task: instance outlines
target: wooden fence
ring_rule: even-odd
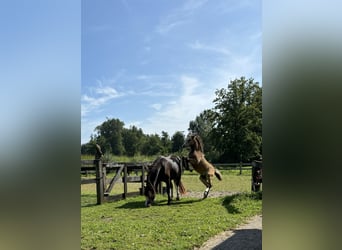
[[[106,201],[124,199],[127,197],[137,195],[142,195],[144,192],[144,183],[146,179],[146,172],[148,167],[151,163],[104,163],[100,160],[81,160],[81,173],[86,173],[95,171],[95,178],[87,179],[81,178],[81,184],[85,184],[96,183],[97,204],[101,204]],[[115,184],[120,182],[123,182],[124,189],[122,194],[114,195],[109,195]],[[141,187],[139,191],[132,192],[128,192],[128,183],[141,183]],[[114,177],[108,179],[107,172],[115,172]],[[135,176],[129,174],[134,172]]]
[[[101,204],[106,201],[110,201],[124,199],[130,196],[140,195],[144,195],[144,184],[146,179],[148,168],[151,164],[151,162],[135,163],[105,163],[100,160],[81,160],[81,174],[95,173],[96,178],[81,178],[81,184],[85,184],[96,183],[97,204]],[[240,175],[243,170],[252,170],[252,163],[224,163],[222,164],[213,164],[216,168],[224,170],[240,170]],[[115,184],[121,182],[123,183],[123,194],[111,195],[110,194]],[[128,183],[141,183],[140,191],[128,192]],[[106,174],[110,172],[115,172],[114,177],[109,178]],[[157,189],[161,192],[161,186]],[[131,175],[134,171],[135,175]]]

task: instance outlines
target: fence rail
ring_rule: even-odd
[[[135,195],[144,194],[144,184],[146,180],[146,173],[147,169],[151,164],[151,162],[135,163],[126,163],[122,162],[116,163],[106,163],[99,160],[81,160],[81,175],[87,175],[90,173],[95,174],[96,178],[81,178],[81,184],[87,184],[96,183],[97,197],[97,204],[101,204],[105,201],[116,200],[120,199]],[[242,170],[252,170],[252,163],[218,163],[212,165],[221,170],[240,170],[240,175],[242,172]],[[118,195],[109,195],[116,183],[124,183],[124,188],[123,193]],[[128,183],[141,183],[141,187],[139,191],[135,192],[128,192]],[[111,172],[115,172],[114,177],[108,177],[107,174]],[[134,171],[135,176],[130,175]]]
[[[97,204],[101,204],[105,201],[123,199],[130,196],[135,195],[144,194],[144,183],[146,179],[146,168],[149,166],[150,162],[140,163],[104,163],[100,160],[81,160],[81,174],[87,174],[90,172],[95,172],[96,177],[89,179],[81,178],[81,184],[87,184],[96,183]],[[118,195],[109,195],[116,183],[124,183],[124,188],[123,193]],[[128,184],[129,182],[141,183],[141,189],[137,192],[128,192]],[[108,179],[107,172],[115,172],[114,177]],[[135,172],[136,176],[130,176],[131,172]],[[136,175],[141,174],[138,176]]]

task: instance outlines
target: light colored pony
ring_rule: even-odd
[[[201,139],[199,135],[193,134],[189,134],[183,146],[184,147],[189,147],[190,151],[188,155],[188,159],[194,170],[198,172],[200,175],[199,179],[201,180],[201,181],[206,187],[203,198],[207,197],[212,186],[212,182],[211,178],[215,175],[220,181],[222,180],[222,176],[218,169],[217,169],[209,162],[205,159],[205,156],[203,152],[203,144]]]

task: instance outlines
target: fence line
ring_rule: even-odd
[[[95,171],[96,178],[88,179],[81,178],[81,185],[84,184],[96,183],[97,204],[101,204],[106,201],[113,200],[125,199],[129,196],[143,194],[144,192],[144,183],[146,179],[145,168],[150,164],[149,162],[141,163],[104,163],[100,160],[81,160],[81,173],[88,173],[88,171]],[[117,182],[122,182],[124,185],[124,189],[122,194],[116,195],[109,195],[114,186]],[[137,192],[128,192],[128,184],[129,182],[141,183],[141,189]],[[108,178],[107,173],[107,169],[113,171],[117,171],[113,178]],[[134,171],[136,173],[141,172],[141,176],[129,176],[129,173]],[[123,174],[122,178],[121,176],[122,172]],[[107,188],[107,183],[109,185]]]
[[[105,163],[100,160],[81,160],[81,174],[86,174],[87,176],[89,172],[95,173],[96,178],[86,179],[81,177],[81,184],[87,184],[96,183],[97,200],[97,204],[101,204],[106,201],[124,199],[130,196],[137,195],[144,195],[144,184],[146,180],[146,170],[151,164],[151,162],[133,163]],[[221,170],[232,170],[239,169],[241,174],[242,170],[252,170],[252,163],[218,163],[213,165]],[[124,189],[122,194],[116,195],[109,195],[115,184],[121,182],[124,184]],[[137,192],[128,192],[128,183],[141,183],[141,189]],[[114,177],[108,178],[107,173],[111,172],[116,172]],[[136,176],[130,176],[130,172],[135,172]]]

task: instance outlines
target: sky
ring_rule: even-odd
[[[142,129],[145,134],[160,134],[164,130],[171,136],[177,131],[182,131],[186,134],[190,121],[206,109],[212,108],[216,89],[227,88],[229,81],[242,77],[252,78],[262,86],[262,34],[261,1],[235,0],[224,0],[210,1],[204,0],[170,1],[134,0],[100,1],[91,0],[82,2],[81,65],[81,144],[88,142],[96,127],[108,119],[116,118],[124,122],[126,129],[133,125]]]

